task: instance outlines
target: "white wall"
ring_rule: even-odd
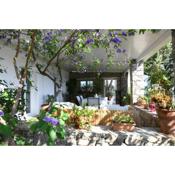
[[[33,82],[33,86],[31,89],[30,96],[31,100],[30,105],[31,103],[31,111],[30,115],[37,115],[39,112],[40,106],[46,101],[47,95],[53,95],[54,93],[54,86],[52,81],[46,77],[38,73],[37,69],[33,66],[31,70],[31,78]],[[14,83],[14,85],[17,89],[18,83],[18,81],[16,77],[14,68],[13,63],[12,61],[15,54],[15,50],[9,47],[0,45],[0,57],[4,59],[2,61],[0,58],[0,61],[1,67],[6,69],[7,73],[0,74],[0,79],[6,80],[9,83],[7,84]],[[66,93],[66,82],[69,78],[69,76],[68,72],[62,70],[63,78],[63,87],[62,89],[63,93]],[[25,61],[25,56],[21,52],[17,62],[21,67],[23,65]],[[37,87],[37,91],[36,89]]]

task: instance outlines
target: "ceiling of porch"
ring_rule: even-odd
[[[128,67],[130,58],[131,59],[137,59],[137,61],[144,60],[148,59],[169,41],[171,40],[171,31],[169,30],[160,30],[162,31],[156,33],[148,32],[147,32],[143,34],[136,34],[133,36],[129,36],[128,35],[127,40],[122,41],[122,43],[121,47],[127,50],[126,51],[125,53],[118,53],[112,48],[114,52],[114,56],[111,61],[115,64],[110,65],[110,60],[107,56],[105,49],[100,48],[98,49],[93,49],[93,51],[92,52],[85,55],[81,55],[81,59],[80,63],[83,63],[85,66],[83,71],[91,72],[95,71],[94,66],[96,63],[96,58],[100,59],[100,63],[97,67],[97,70],[103,72],[121,72],[125,71]],[[77,71],[77,65],[73,64],[71,60],[74,58],[70,58],[72,59],[67,59],[67,61],[64,60],[64,66],[63,64],[64,69],[65,69],[70,72],[73,71]]]

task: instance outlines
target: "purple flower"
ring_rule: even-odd
[[[45,44],[46,43],[50,41],[52,39],[51,36],[45,36],[44,39]]]
[[[0,117],[5,115],[4,114],[4,113],[1,109],[0,111]]]
[[[50,36],[52,35],[52,32],[48,32],[47,35]]]
[[[100,32],[96,32],[95,36],[96,34],[96,37],[98,37],[102,34]]]
[[[113,37],[112,36],[112,32],[109,32],[109,36]]]
[[[114,35],[118,35],[118,34],[115,30]]]
[[[85,43],[85,44],[89,44],[93,42],[95,40],[91,39],[87,39]]]
[[[122,51],[119,47],[116,51],[117,53],[121,53]]]
[[[133,36],[134,34],[135,33],[131,31],[127,34],[130,36]]]
[[[127,33],[123,31],[122,34],[123,36],[127,36]]]
[[[122,49],[124,50],[121,52],[125,53],[126,51],[126,49]]]
[[[120,38],[116,37],[112,39],[111,40],[111,41],[117,44],[120,44],[122,42]]]
[[[44,121],[48,123],[50,123],[55,126],[59,124],[59,121],[55,118],[46,116],[43,118],[43,122]]]

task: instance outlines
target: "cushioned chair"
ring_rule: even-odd
[[[78,102],[78,103],[81,107],[82,104],[82,101],[80,96],[76,96],[76,98]]]
[[[115,97],[113,95],[112,97],[109,101],[109,103],[108,101],[109,105],[115,104]]]

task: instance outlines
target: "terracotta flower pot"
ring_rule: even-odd
[[[161,133],[162,132],[166,134],[171,134],[175,135],[175,110],[171,110],[156,108],[156,109],[158,116]]]
[[[117,131],[130,131],[130,132],[134,131],[135,127],[135,122],[134,124],[128,123],[115,123],[115,121],[112,125],[112,130]]]

